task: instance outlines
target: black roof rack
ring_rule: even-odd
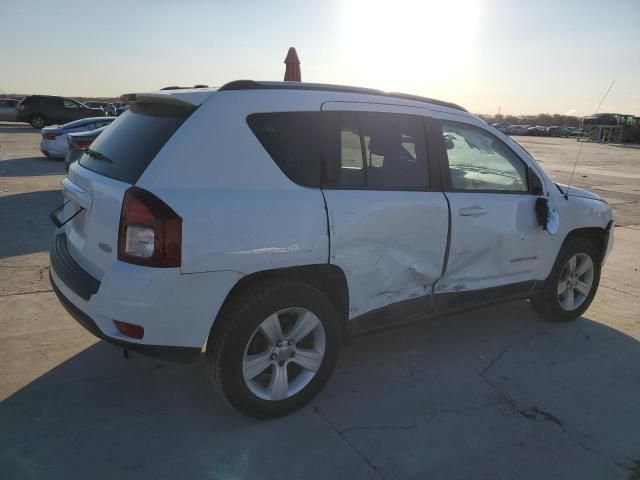
[[[218,91],[249,90],[272,89],[282,90],[283,89],[291,89],[353,93],[373,95],[414,101],[428,103],[467,112],[465,108],[453,103],[410,94],[391,92],[385,92],[381,90],[368,88],[326,84],[319,84],[296,82],[278,82],[270,83],[251,80],[237,80],[228,83],[219,88]]]
[[[160,90],[175,90],[188,89],[209,88],[208,85],[201,84],[197,84],[192,87],[186,86],[169,86],[161,88]]]

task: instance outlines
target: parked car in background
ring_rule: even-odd
[[[547,128],[542,126],[535,126],[527,128],[525,133],[526,135],[537,136],[547,136]]]
[[[116,116],[118,116],[125,112],[129,107],[129,105],[127,103],[123,102],[114,102],[114,106],[116,107]]]
[[[101,108],[90,108],[75,100],[68,98],[56,96],[34,95],[27,97],[20,102],[17,108],[18,113],[17,120],[29,123],[35,128],[41,129],[47,125],[65,123],[84,118],[106,116],[106,114]]]
[[[568,129],[564,127],[556,126],[551,126],[547,128],[547,134],[548,136],[561,137],[567,137],[568,135]]]
[[[17,121],[17,105],[19,104],[19,100],[15,99],[0,99],[0,121]]]
[[[525,135],[527,130],[530,126],[528,125],[511,125],[506,131],[505,133],[509,135]]]
[[[507,133],[506,132],[511,125],[505,122],[497,122],[499,123],[494,123],[493,126],[498,130],[503,133]]]
[[[46,127],[41,130],[42,138],[40,148],[41,152],[48,157],[65,158],[68,152],[69,145],[67,135],[76,132],[84,132],[94,130],[105,126],[111,123],[116,117],[94,117],[74,121],[57,127]]]
[[[84,102],[84,106],[85,105],[91,108],[99,108],[103,110],[107,115],[112,116],[117,116],[117,109],[115,104],[107,102],[87,101],[89,102]]]
[[[602,266],[614,240],[612,208],[597,194],[556,184],[521,146],[460,106],[437,100],[360,88],[290,82],[256,82],[244,80],[213,89],[163,91],[131,95],[131,109],[105,130],[78,161],[72,164],[62,186],[65,202],[52,217],[57,228],[50,250],[50,280],[61,303],[79,323],[95,335],[122,348],[185,360],[199,360],[205,344],[207,372],[218,391],[238,410],[262,418],[288,414],[311,401],[329,379],[342,344],[353,335],[414,319],[498,301],[526,299],[549,321],[570,321],[581,317],[596,295]]]
[[[108,127],[108,126],[103,126],[94,130],[71,133],[67,134],[68,146],[69,146],[67,154],[65,158],[65,171],[69,171],[69,166],[74,162],[80,159],[84,152],[99,135],[102,131]]]

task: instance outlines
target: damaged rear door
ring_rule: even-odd
[[[395,105],[375,105],[359,103],[328,102],[323,105],[325,132],[325,170],[323,192],[326,200],[330,233],[330,263],[337,265],[344,271],[348,282],[351,318],[391,305],[399,306],[396,316],[390,311],[385,320],[398,321],[413,314],[427,313],[432,310],[432,287],[442,272],[448,233],[448,206],[444,194],[435,186],[429,166],[423,116],[406,114],[417,110]]]

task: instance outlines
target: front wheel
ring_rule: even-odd
[[[533,307],[547,319],[553,321],[566,321],[575,320],[586,311],[595,296],[599,283],[601,271],[601,256],[598,250],[592,242],[584,238],[575,238],[564,245],[559,254],[551,273],[545,282],[542,290],[538,297],[533,300]]]
[[[336,362],[340,343],[339,319],[335,308],[327,296],[317,289],[298,281],[282,281],[256,285],[235,298],[215,322],[223,322],[212,330],[207,347],[207,360],[211,379],[218,390],[233,407],[244,413],[257,418],[269,418],[285,415],[302,407],[317,395],[330,376]]]

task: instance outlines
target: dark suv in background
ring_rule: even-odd
[[[29,123],[35,128],[40,129],[47,125],[58,123],[64,123],[84,118],[91,117],[106,116],[106,113],[100,108],[90,108],[83,104],[69,98],[55,96],[33,95],[26,97],[21,101],[17,108],[17,120]]]

